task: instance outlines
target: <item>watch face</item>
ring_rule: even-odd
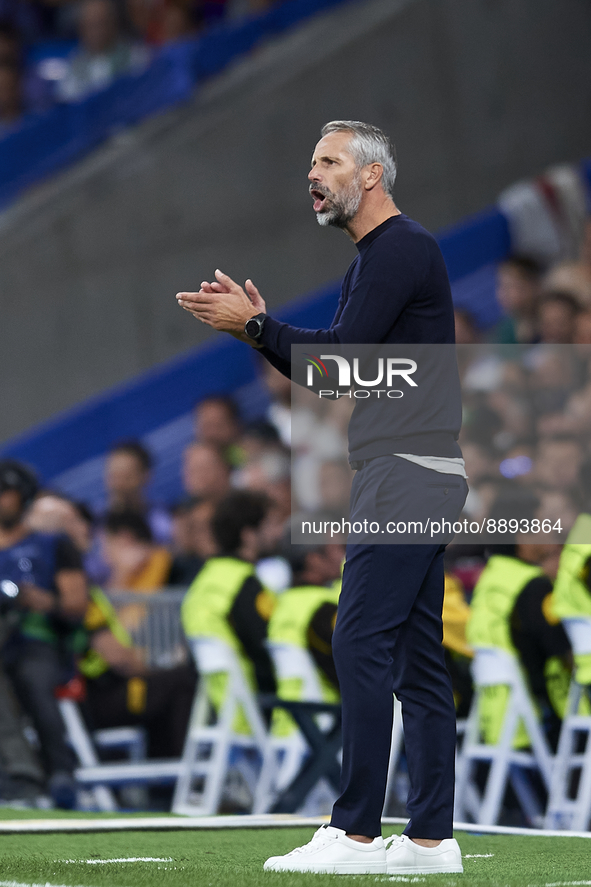
[[[255,338],[260,334],[261,330],[261,325],[259,321],[254,319],[250,319],[246,324],[245,329],[246,332],[250,337]]]

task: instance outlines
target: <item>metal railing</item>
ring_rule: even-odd
[[[176,586],[161,589],[156,593],[124,590],[109,592],[109,597],[121,621],[131,636],[134,644],[143,654],[147,666],[154,668],[171,668],[187,661],[190,656],[181,623],[180,614],[181,604],[187,589]]]

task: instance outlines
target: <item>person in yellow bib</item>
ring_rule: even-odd
[[[587,635],[591,634],[591,460],[581,466],[580,477],[582,494],[586,502],[585,510],[579,514],[568,536],[561,554],[554,590],[554,613],[562,620],[575,620],[583,625],[587,624]],[[574,651],[575,675],[577,682],[585,686],[591,685],[591,646],[584,640]]]
[[[275,694],[276,688],[275,674],[266,644],[268,623],[276,601],[275,596],[263,587],[255,572],[255,564],[265,549],[271,530],[269,523],[269,501],[265,495],[244,490],[232,492],[216,506],[212,520],[212,531],[220,554],[208,559],[189,588],[182,604],[181,616],[183,628],[188,639],[199,638],[215,638],[227,644],[235,653],[248,683],[254,692]],[[207,691],[212,704],[217,712],[225,697],[226,675],[220,673],[207,676]],[[246,723],[234,727],[241,732],[249,732]]]
[[[446,665],[451,677],[457,718],[464,718],[468,715],[472,698],[471,664],[473,657],[473,652],[466,639],[466,629],[470,614],[470,610],[462,584],[459,578],[451,572],[445,571],[445,577],[443,609],[442,613],[443,629],[443,645]]]
[[[467,639],[473,648],[500,648],[517,657],[523,667],[532,696],[541,715],[549,742],[556,748],[570,677],[571,650],[567,636],[553,610],[553,593],[552,578],[544,570],[543,563],[555,553],[556,546],[517,539],[521,541],[511,544],[495,545],[473,592],[470,618],[467,628]],[[480,701],[480,724],[486,741],[494,745],[499,739],[507,702],[508,687],[489,687]],[[522,723],[514,741],[516,748],[530,745],[527,733]]]
[[[271,648],[281,652],[283,669],[279,668],[277,695],[286,700],[340,701],[337,676],[332,653],[332,635],[336,621],[344,547],[340,545],[292,545],[286,538],[281,552],[292,568],[292,586],[280,594],[269,623],[268,641]],[[273,727],[276,735],[287,735],[295,726],[290,715],[278,708],[274,715]],[[302,650],[308,652],[310,669],[301,668],[302,659],[297,654]]]

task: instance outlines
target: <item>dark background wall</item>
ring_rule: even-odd
[[[210,333],[177,307],[173,296],[180,289],[194,289],[219,266],[241,281],[251,275],[267,299],[269,309],[343,275],[355,249],[340,231],[317,229],[307,191],[309,160],[323,122],[336,118],[365,119],[383,127],[396,141],[400,167],[397,204],[433,231],[491,203],[502,188],[555,162],[579,159],[591,153],[591,4],[586,0],[369,0],[319,17],[276,43],[268,45],[201,90],[192,103],[119,136],[77,166],[26,196],[0,219],[0,441],[56,412],[203,341]]]

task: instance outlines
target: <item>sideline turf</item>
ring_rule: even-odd
[[[0,835],[0,884],[11,881],[24,884],[77,885],[84,887],[258,887],[262,884],[280,887],[324,886],[350,881],[369,883],[383,882],[434,883],[443,887],[542,887],[585,882],[591,885],[591,840],[576,838],[457,834],[464,854],[495,854],[492,858],[465,859],[465,875],[443,875],[414,877],[309,875],[286,873],[263,873],[262,864],[268,856],[284,853],[310,839],[314,829],[277,829],[177,832],[116,832],[93,834]],[[143,863],[86,864],[80,860],[118,857],[171,857],[173,862]],[[73,864],[64,860],[79,860]]]

